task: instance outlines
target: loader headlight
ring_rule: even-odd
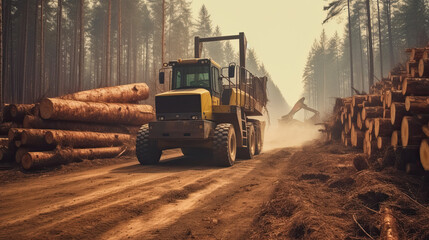
[[[162,121],[166,118],[164,116],[160,116],[159,115],[158,120]]]
[[[193,120],[197,120],[198,118],[198,116],[194,115],[195,116],[191,116],[192,121]]]

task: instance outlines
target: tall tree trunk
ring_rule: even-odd
[[[359,40],[360,58],[360,67],[361,73],[360,71],[361,83],[361,91],[364,91],[364,70],[363,53],[364,55],[363,51],[362,36],[360,20],[361,19],[360,15],[360,11],[358,11],[358,20],[359,18],[358,25]]]
[[[347,0],[348,8],[348,26],[349,36],[350,54],[350,71],[351,89],[351,95],[353,95],[354,80],[353,77],[353,56],[352,51],[353,53],[352,42],[352,33],[351,22],[350,5],[350,0]]]
[[[379,0],[377,0],[377,7],[378,25],[379,42],[379,46],[380,62],[380,79],[383,78],[383,60],[382,47],[382,43],[381,26],[380,9],[379,4]]]
[[[104,85],[108,86],[111,86],[110,71],[111,63],[110,56],[111,40],[110,42],[111,34],[111,0],[109,0],[108,3],[108,13],[107,36],[106,57],[106,80],[105,78],[106,84]]]
[[[38,80],[37,69],[37,56],[38,50],[37,52],[38,46],[38,5],[37,3],[35,7],[34,18],[34,39],[33,44],[34,42],[33,49],[33,74],[32,76],[34,80],[32,82],[32,98],[31,98],[33,102],[36,102],[38,97],[37,88],[40,84]]]
[[[131,53],[132,39],[133,25],[131,21],[130,27],[128,40],[127,53],[127,83],[131,83],[131,63],[132,60]]]
[[[145,51],[145,66],[144,70],[145,68],[144,77],[144,81],[149,84],[149,75],[150,77],[149,72],[149,37],[146,38]]]
[[[76,13],[74,27],[73,53],[72,62],[72,71],[70,82],[70,86],[72,86],[72,91],[79,91],[81,90],[81,86],[79,86],[79,81],[75,80],[78,79],[79,59],[79,50],[78,46],[79,36],[79,31],[80,15],[76,10]]]
[[[24,33],[23,52],[23,63],[22,80],[23,84],[22,89],[22,100],[21,98],[22,103],[26,103],[28,99],[28,90],[27,75],[28,70],[27,67],[27,59],[28,53],[27,55],[28,47],[28,30],[29,8],[30,4],[27,0],[26,6],[24,22]]]
[[[80,41],[79,47],[80,45],[79,56],[79,70],[78,89],[79,91],[83,90],[83,75],[85,67],[84,66],[84,58],[85,50],[84,46],[85,42],[84,37],[84,21],[83,23],[84,17],[84,6],[85,0],[80,0],[79,22],[80,30],[79,34],[80,34]]]
[[[165,3],[166,5],[165,0],[162,0],[162,27],[161,25],[162,31],[162,37],[161,41],[162,47],[161,45],[162,56],[162,60],[161,64],[163,64],[165,61],[165,20],[166,22],[165,12],[166,8]]]
[[[117,52],[118,50],[117,57],[117,81],[118,85],[121,85],[121,50],[122,52],[121,45],[121,39],[122,31],[121,33],[122,23],[121,14],[122,10],[121,3],[122,2],[121,0],[117,0],[118,2],[118,40]]]
[[[393,47],[392,29],[391,24],[391,0],[387,0],[386,2],[387,2],[386,10],[388,30],[389,46],[390,64],[390,68],[393,68],[395,63],[395,59]]]
[[[56,71],[55,88],[55,92],[56,96],[60,96],[61,94],[62,89],[60,89],[62,85],[62,83],[61,76],[62,78],[61,69],[61,60],[62,56],[61,52],[62,52],[61,46],[62,22],[62,0],[58,0],[57,24],[57,49],[56,53],[57,57],[56,62]]]
[[[45,81],[44,62],[45,49],[44,42],[44,0],[40,0],[40,21],[41,27],[40,32],[40,91],[39,95],[42,96],[44,95],[45,87]]]
[[[3,84],[3,27],[2,29],[3,23],[3,15],[2,13],[3,9],[2,0],[0,0],[0,109],[3,109],[4,103]]]
[[[2,76],[1,76],[4,82],[2,85],[2,93],[1,91],[2,99],[3,101],[10,102],[10,94],[4,94],[9,91],[7,90],[9,89],[10,81],[5,81],[6,79],[10,79],[10,70],[9,66],[10,58],[10,49],[9,44],[10,46],[11,41],[9,41],[11,33],[10,14],[10,0],[3,0],[2,11],[2,15],[5,17],[1,19],[3,20],[4,18],[4,24],[1,25],[5,27],[2,32],[2,49],[4,49],[4,55],[2,58],[2,72],[3,70]]]
[[[373,51],[372,32],[371,20],[370,5],[370,1],[368,0],[366,0],[366,4],[367,20],[368,39],[369,49],[369,73],[368,80],[369,86],[367,87],[371,87],[373,85],[374,79],[374,64]]]
[[[134,43],[133,56],[133,83],[136,83],[137,81],[137,75],[138,71],[137,66],[137,60],[138,50],[139,50],[136,43],[135,45]]]

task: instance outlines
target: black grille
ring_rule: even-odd
[[[201,99],[200,95],[181,95],[179,96],[157,96],[155,100],[156,106],[156,114],[175,113],[197,113],[201,112]]]

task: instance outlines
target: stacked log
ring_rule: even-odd
[[[366,95],[355,95],[351,97],[337,99],[334,113],[340,121],[336,122],[342,130],[341,139],[344,145],[360,149],[370,157],[375,156],[389,148],[393,148],[398,155],[399,163],[394,163],[410,173],[415,172],[419,169],[429,170],[429,53],[429,47],[409,50],[410,58],[405,65],[406,69],[397,67],[390,72],[388,78],[383,78],[378,82],[370,87],[370,93]]]
[[[2,109],[3,121],[0,125],[0,161],[11,160],[19,164],[25,169],[31,169],[64,164],[84,159],[111,158],[135,150],[134,144],[137,132],[142,125],[154,119],[154,111],[152,106],[137,103],[141,101],[147,99],[149,95],[149,89],[145,83],[131,84],[83,91],[55,98],[46,98],[35,104],[8,104]]]

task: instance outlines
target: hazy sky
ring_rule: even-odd
[[[322,0],[241,0],[193,0],[194,18],[198,19],[198,13],[202,5],[205,4],[211,17],[214,26],[218,25],[224,35],[232,35],[241,32],[245,32],[248,42],[248,48],[254,48],[260,61],[264,63],[267,69],[271,74],[274,81],[280,88],[285,98],[290,105],[297,101],[302,93],[303,87],[301,81],[304,67],[308,53],[315,39],[319,37],[322,30],[324,27],[328,35],[332,35],[337,29],[342,36],[344,21],[339,24],[335,20],[324,26],[321,24],[326,14],[323,10],[323,6],[326,5],[326,1]],[[238,42],[233,45],[239,46]]]

